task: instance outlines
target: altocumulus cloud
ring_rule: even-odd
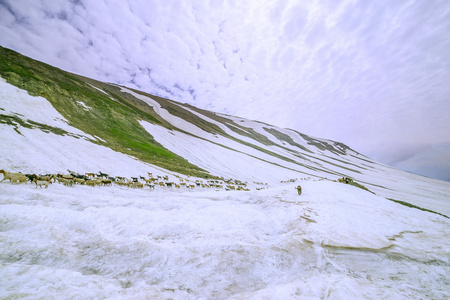
[[[419,173],[426,169],[426,175],[446,179],[441,170],[412,162],[426,161],[426,157],[444,157],[450,150],[436,146],[450,141],[450,103],[448,99],[450,91],[450,6],[447,1],[294,1],[129,1],[73,0],[69,1],[41,0],[2,0],[0,4],[0,43],[24,54],[70,71],[103,80],[125,85],[207,109],[241,116],[295,129],[313,135],[342,141],[368,156],[390,164],[401,164],[402,168]]]

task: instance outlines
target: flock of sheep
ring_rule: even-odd
[[[151,189],[155,189],[155,187],[174,188],[183,188],[192,189],[197,187],[206,188],[212,188],[230,190],[250,191],[247,187],[247,182],[232,179],[226,180],[198,180],[192,181],[187,178],[183,178],[175,175],[176,181],[169,181],[169,176],[160,176],[158,175],[154,177],[152,173],[148,173],[148,177],[141,176],[128,178],[119,176],[113,177],[101,172],[96,173],[85,173],[84,175],[68,170],[68,174],[49,174],[41,175],[6,172],[5,170],[0,170],[0,174],[3,174],[3,178],[0,182],[7,180],[16,184],[31,182],[36,184],[36,187],[43,187],[48,188],[49,185],[56,182],[61,183],[66,186],[80,185],[97,186],[103,186],[114,185],[124,186],[132,188],[142,188],[147,187]]]
[[[194,181],[175,175],[177,182],[169,181],[168,175],[154,177],[152,173],[148,173],[148,177],[141,176],[128,178],[119,176],[113,177],[101,172],[96,173],[86,173],[82,175],[72,171],[68,170],[68,174],[50,174],[42,175],[15,173],[0,170],[0,174],[3,174],[3,178],[0,182],[7,180],[16,184],[31,182],[36,184],[36,187],[43,187],[48,188],[49,185],[55,182],[61,183],[66,186],[80,185],[97,186],[107,186],[112,184],[134,188],[142,188],[147,187],[151,189],[155,189],[155,187],[172,188],[184,188],[191,189],[199,187],[204,188],[215,188],[220,190],[224,189],[228,191],[233,190],[250,191],[247,187],[247,182],[232,179],[226,180],[208,180],[204,181],[197,179]],[[344,177],[334,181],[345,183],[354,182],[350,177]],[[281,183],[295,183],[298,178],[281,181]],[[302,189],[300,185],[295,188],[300,196],[302,193]],[[254,182],[258,185],[267,185],[267,183]],[[302,178],[299,180],[308,180],[311,178]],[[318,180],[330,180],[325,177]],[[255,188],[259,190],[267,187]]]

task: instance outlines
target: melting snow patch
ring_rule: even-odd
[[[88,85],[103,93],[104,94],[108,95],[106,92],[98,88],[91,84],[87,83]]]
[[[88,106],[83,102],[81,101],[76,101],[76,103],[82,106],[85,111],[88,111],[92,108]]]

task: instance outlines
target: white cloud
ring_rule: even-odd
[[[393,164],[395,167],[414,173],[443,180],[450,181],[450,143],[445,143],[441,144],[435,145],[426,148],[400,161]]]

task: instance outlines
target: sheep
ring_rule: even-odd
[[[56,180],[58,183],[64,183],[64,182],[66,179],[59,177],[57,177]]]
[[[143,188],[143,183],[139,182],[132,182],[131,185],[128,185],[132,188]]]
[[[100,180],[102,184],[106,186],[107,185],[112,185],[112,181],[109,179],[102,179]]]
[[[75,178],[73,179],[76,184],[80,184],[81,185],[85,184],[85,182],[86,180],[82,178]]]
[[[1,172],[4,176],[2,180],[0,182],[2,182],[6,179],[9,179],[11,183],[20,183],[25,182],[25,184],[28,178],[27,177],[21,173],[15,173],[7,172],[3,170],[0,170],[0,174]]]
[[[144,181],[148,184],[150,184],[158,180],[154,178],[150,178],[148,179],[144,179]]]
[[[74,176],[67,174],[63,174],[59,173],[56,175],[56,179],[61,178],[65,179],[69,179],[69,180],[74,178]]]
[[[40,181],[46,181],[51,182],[54,177],[55,176],[51,175],[47,174],[48,175],[41,175],[37,176],[37,178],[36,179]]]
[[[94,179],[90,179],[90,180],[85,181],[85,184],[91,186],[100,185],[102,182],[99,180]]]
[[[42,188],[42,186],[45,186],[45,188],[48,188],[48,185],[52,183],[51,182],[44,180],[40,180],[34,179],[35,185],[36,183],[36,188],[38,187]]]
[[[97,177],[107,177],[105,178],[109,177],[109,175],[105,173],[102,173],[100,170],[97,175]]]
[[[63,179],[63,185],[66,186],[73,186],[74,180],[72,179]]]
[[[171,186],[175,183],[171,182],[166,182],[166,186],[169,187],[173,187]]]

